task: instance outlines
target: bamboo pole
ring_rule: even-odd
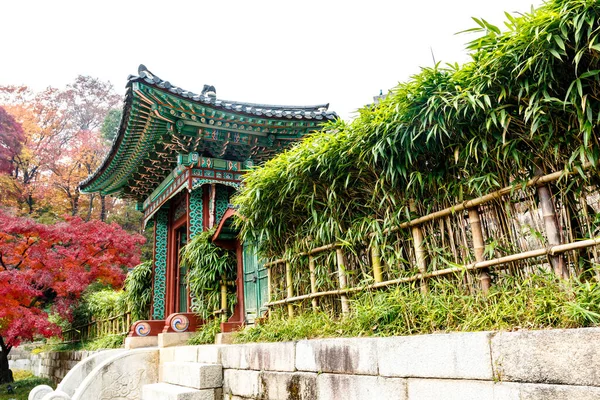
[[[381,260],[379,250],[376,244],[371,245],[371,257],[373,272],[374,279],[376,283],[384,281],[383,280],[383,278]]]
[[[555,246],[561,244],[561,237],[554,205],[549,187],[546,185],[541,185],[537,187],[537,192],[541,206],[542,214],[547,238],[549,246]],[[568,272],[564,258],[561,254],[554,256],[549,256],[550,263],[556,275],[562,278],[568,278]],[[536,168],[536,174],[542,175],[540,169]]]
[[[415,225],[410,228],[412,233],[414,250],[415,252],[416,264],[421,274],[425,275],[427,270],[426,261],[426,253],[424,247],[424,240],[422,231],[420,227]],[[421,293],[427,293],[428,291],[427,283],[424,278],[420,283]],[[416,214],[416,207],[414,202],[411,198],[409,205],[410,211]]]
[[[508,186],[485,195],[469,200],[463,202],[412,220],[403,223],[395,227],[383,231],[384,234],[422,224],[426,222],[457,213],[483,204],[502,197],[509,194],[515,190],[515,186]],[[522,188],[540,185],[558,180],[562,177],[567,177],[574,174],[578,174],[578,171],[559,171],[549,174],[533,178],[529,180],[523,185],[518,186]],[[586,163],[581,166],[581,170],[586,170],[594,166],[590,163]],[[376,235],[373,232],[371,236]]]
[[[347,278],[345,270],[345,261],[342,249],[337,247],[336,252],[336,257],[338,274],[339,286],[341,290],[345,290],[347,287]],[[340,296],[342,312],[343,317],[346,317],[349,313],[349,304],[348,299],[346,295],[343,294]]]
[[[226,277],[222,275],[221,279],[222,278],[220,287],[221,303],[221,321],[222,323],[226,323],[228,318],[227,313],[228,304],[227,303],[227,286]]]
[[[288,298],[293,298],[294,296],[293,285],[291,269],[291,266],[289,261],[288,260],[285,264],[286,279],[287,297]],[[291,319],[294,315],[294,311],[292,303],[288,303],[288,314]]]
[[[484,260],[484,253],[485,247],[479,211],[475,208],[468,209],[469,220],[472,232],[475,260],[479,262]],[[480,269],[478,275],[481,289],[485,294],[489,291],[491,284],[491,278],[487,269]]]
[[[315,262],[314,257],[310,256],[309,256],[309,264],[310,276],[311,294],[317,293],[316,277],[315,266]],[[318,302],[317,298],[313,298],[311,302],[312,304],[312,309],[317,312],[318,306]]]
[[[270,301],[272,297],[272,271],[270,267],[267,267],[267,295],[268,301]]]
[[[332,243],[327,245],[326,245],[315,248],[310,250],[306,252],[297,253],[296,255],[300,257],[301,256],[308,256],[312,255],[339,247],[339,243]],[[281,264],[287,261],[286,257],[281,259],[277,259],[264,264],[265,268],[266,267],[272,266],[277,264]]]
[[[370,289],[376,289],[398,284],[414,282],[424,279],[482,269],[522,260],[544,256],[561,254],[565,252],[600,245],[600,237],[540,249],[532,250],[516,254],[468,264],[463,266],[449,268],[435,271],[425,274],[418,274],[411,276],[358,287],[334,290],[299,296],[269,303],[265,305],[268,307],[319,297],[335,295],[344,295]]]

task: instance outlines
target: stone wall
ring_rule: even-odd
[[[14,370],[29,370],[36,376],[52,379],[57,385],[71,368],[81,360],[97,352],[95,351],[75,351],[53,352],[45,352],[34,354],[31,351],[33,347],[25,345],[12,349],[8,356],[9,360],[9,367]]]
[[[60,382],[68,372],[72,368],[81,360],[97,352],[95,351],[65,351],[61,352],[48,352],[40,353],[31,360],[36,360],[39,369],[33,371],[36,376],[38,376],[51,379],[55,384],[61,383]]]
[[[224,400],[262,399],[313,400],[395,399],[399,400],[458,399],[463,400],[512,399],[516,400],[567,399],[600,399],[600,328],[506,332],[498,333],[489,332],[440,334],[404,337],[307,340],[283,343],[185,347],[161,349],[161,363],[169,361],[190,361],[222,364],[224,368]]]

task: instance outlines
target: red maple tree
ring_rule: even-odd
[[[12,374],[8,367],[8,353],[23,340],[30,340],[37,336],[49,337],[60,333],[60,328],[48,320],[49,311],[68,319],[73,305],[90,284],[97,281],[117,287],[123,283],[126,268],[139,264],[139,246],[145,241],[142,236],[129,234],[116,224],[108,224],[98,221],[85,222],[78,218],[73,218],[51,225],[41,224],[30,219],[11,216],[0,209],[0,314],[0,383],[12,382]]]
[[[25,134],[20,124],[15,121],[15,120],[4,108],[0,107],[0,173],[12,173],[13,169],[14,158],[21,152],[22,145],[25,140]]]

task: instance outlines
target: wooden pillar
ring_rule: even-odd
[[[471,228],[473,240],[473,245],[476,262],[484,261],[484,253],[485,247],[482,230],[480,216],[477,208],[472,208],[468,210],[469,220]],[[491,284],[491,280],[488,268],[484,269],[479,269],[478,276],[481,290],[485,293],[489,291]]]
[[[537,187],[537,193],[540,201],[544,225],[549,246],[554,246],[562,244],[559,226],[558,223],[550,189],[547,185],[542,185]],[[560,277],[566,279],[569,275],[564,256],[562,253],[557,255],[549,255],[549,260],[555,274]],[[536,175],[541,176],[543,173],[540,168],[536,168]]]
[[[339,289],[347,289],[347,278],[345,270],[345,259],[341,248],[336,248],[336,256],[338,271]],[[345,318],[349,313],[349,303],[347,295],[343,294],[340,296],[341,302],[342,314]]]
[[[311,294],[317,293],[316,282],[315,262],[314,257],[313,257],[309,255],[309,264],[310,276]],[[312,298],[311,301],[312,305],[312,309],[317,312],[318,306],[318,299],[316,298]]]
[[[289,261],[286,261],[285,266],[286,278],[287,298],[292,298],[294,295],[292,276],[291,270],[291,266]],[[289,318],[290,317],[291,319],[294,315],[293,305],[290,303],[287,304]]]
[[[376,283],[382,282],[383,280],[381,261],[379,250],[376,244],[373,244],[370,249],[373,272],[374,279]]]
[[[411,229],[413,240],[413,244],[415,252],[415,256],[418,269],[423,276],[427,273],[426,259],[426,252],[424,246],[424,239],[422,231],[419,226],[413,226]],[[428,293],[428,288],[427,283],[424,277],[420,281],[420,287],[422,293]],[[414,200],[411,200],[409,203],[411,213],[415,213],[417,212]]]

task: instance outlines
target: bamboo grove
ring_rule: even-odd
[[[308,250],[336,242],[345,251],[344,272],[349,287],[373,282],[368,248],[377,247],[384,281],[424,271],[420,264],[429,272],[560,244],[598,236],[599,211],[598,176],[600,105],[600,2],[588,0],[552,0],[523,16],[507,15],[505,31],[476,18],[477,27],[466,31],[480,36],[467,44],[472,60],[464,65],[434,65],[394,88],[382,102],[362,108],[354,122],[333,122],[322,132],[312,134],[301,143],[246,175],[245,186],[235,200],[244,218],[240,220],[243,239],[259,243],[261,255],[267,259],[282,258],[293,261],[285,273],[280,267],[285,263],[273,264],[272,299],[282,298],[291,285],[297,294],[310,286]],[[477,207],[483,236],[477,239],[470,228],[471,210],[465,209],[422,223],[420,239],[409,229],[395,229],[409,221],[508,187],[510,192]],[[319,292],[336,287],[336,250],[317,254],[312,268]],[[566,271],[578,276],[595,274],[596,250],[592,247],[566,253]],[[525,273],[547,265],[549,258],[545,255],[506,263],[502,271],[509,274]],[[557,232],[548,232],[544,224],[545,195],[556,210]],[[563,173],[546,185],[546,195],[529,180],[559,171]],[[414,251],[414,240],[422,240],[424,255]],[[500,272],[492,272],[491,281],[498,281]],[[463,278],[469,287],[470,277]]]

